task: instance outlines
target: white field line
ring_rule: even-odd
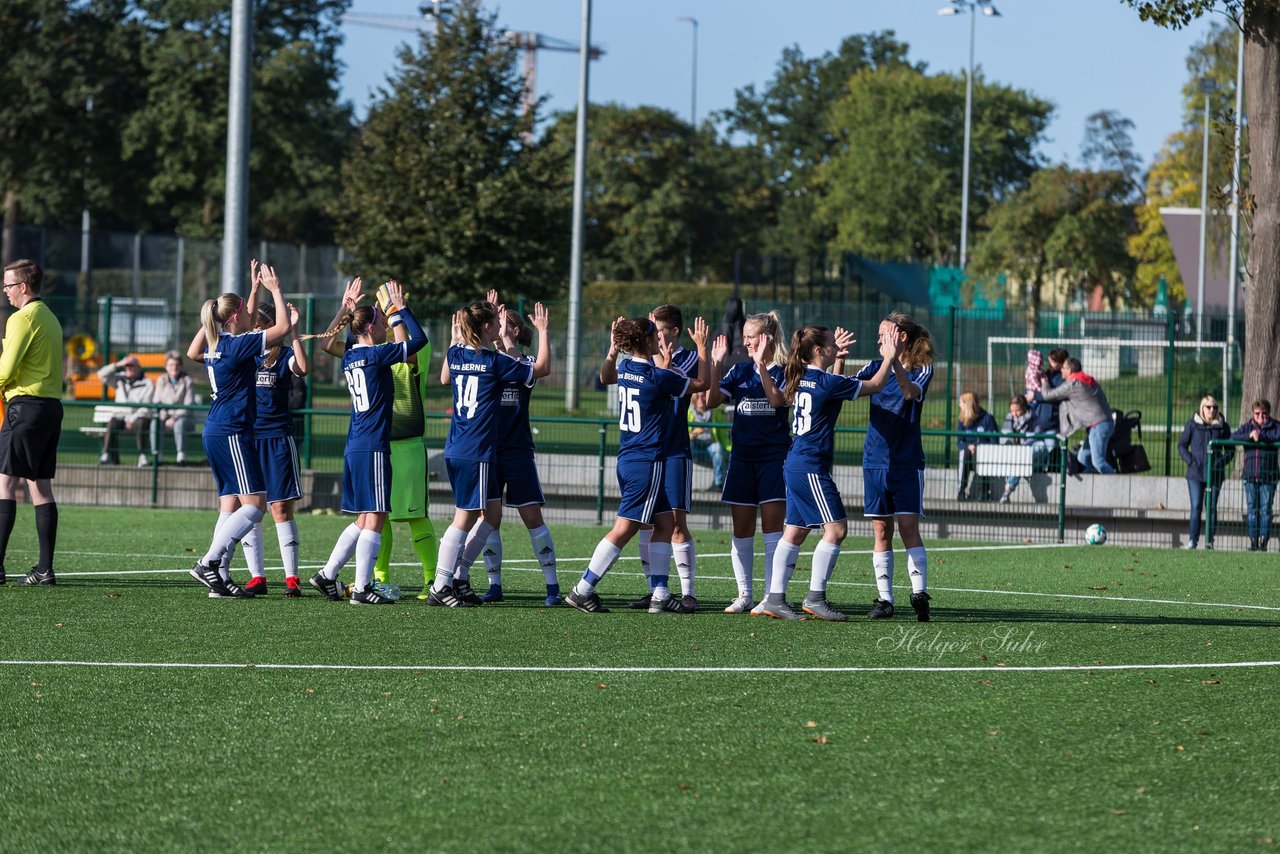
[[[1059,672],[1139,671],[1154,670],[1257,668],[1280,666],[1280,661],[1165,663],[1148,663],[1101,665],[986,666],[900,666],[761,667],[593,666],[398,665],[238,663],[198,662],[125,662],[58,660],[0,660],[2,667],[75,667],[153,669],[213,669],[400,672],[527,673],[592,673],[644,674],[727,673],[731,674],[762,673],[768,674],[921,672],[928,673]]]
[[[1011,590],[998,590],[931,586],[932,591],[980,594],[1122,602],[1271,611],[1280,611],[1280,606],[1253,605],[1230,603],[1159,599]],[[139,575],[189,574],[187,569],[148,569],[144,570],[111,570],[80,572],[58,572],[59,577],[107,577]],[[930,547],[929,552],[994,551],[1017,549],[1042,549],[1067,547],[1058,545],[1009,546]],[[509,564],[535,564],[537,559],[504,560],[504,571],[523,572],[541,574],[541,567],[516,567]],[[846,587],[871,587],[868,583],[833,580],[829,581],[829,586]],[[698,574],[700,580],[735,582],[733,577]],[[611,575],[625,577],[640,577],[642,573],[611,570]],[[731,553],[708,553],[697,556],[701,558],[731,558]],[[561,558],[558,563],[575,562],[587,563],[589,558]],[[392,562],[393,567],[420,567],[416,562]],[[322,564],[300,564],[300,570],[320,569]],[[618,561],[639,561],[639,556],[620,557]],[[842,551],[842,555],[873,553],[869,551]],[[283,567],[267,567],[267,572],[283,572]],[[149,556],[167,559],[180,559],[165,555]],[[898,584],[897,589],[908,589],[906,584]],[[801,556],[811,556],[813,552],[802,552]],[[802,577],[806,574],[799,570],[796,577]],[[94,553],[72,553],[82,555]]]

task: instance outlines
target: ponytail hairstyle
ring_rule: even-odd
[[[477,349],[481,349],[484,345],[483,335],[485,327],[497,318],[497,307],[488,302],[478,301],[462,309],[461,316],[460,330],[464,340],[467,344]]]
[[[619,320],[613,329],[613,345],[618,350],[640,358],[646,358],[652,355],[650,350],[649,339],[656,331],[656,326],[648,318],[640,317]]]
[[[790,351],[785,364],[784,389],[786,401],[789,405],[794,403],[799,383],[816,352],[828,342],[832,332],[825,326],[808,325],[796,330],[791,339]]]
[[[200,321],[205,334],[207,351],[212,352],[216,350],[220,335],[225,326],[242,308],[244,301],[238,294],[230,293],[225,293],[215,299],[209,299],[203,304],[200,314]]]
[[[908,370],[932,365],[935,356],[935,352],[931,336],[927,328],[917,323],[906,313],[899,311],[893,311],[885,319],[897,325],[907,336],[900,360]]]
[[[514,337],[518,346],[524,347],[528,347],[532,344],[533,338],[533,332],[531,328],[516,311],[506,308],[505,313],[508,326],[514,333]]]
[[[771,361],[773,365],[781,366],[787,363],[787,348],[780,319],[776,311],[771,311],[767,313],[751,315],[744,322],[744,326],[749,324],[755,327],[757,333],[770,336],[773,351]]]

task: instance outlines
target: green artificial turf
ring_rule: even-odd
[[[1277,835],[1275,666],[1194,667],[1280,659],[1280,595],[1272,583],[1275,556],[1100,547],[1000,548],[950,542],[929,544],[934,621],[915,623],[901,587],[897,619],[872,623],[863,616],[874,594],[866,537],[850,537],[836,570],[830,598],[853,615],[849,623],[787,622],[718,613],[734,592],[725,532],[698,534],[701,612],[687,617],[620,610],[602,616],[542,607],[542,579],[516,519],[505,528],[507,602],[464,611],[430,608],[412,598],[421,580],[403,527],[397,526],[394,579],[409,595],[391,608],[353,608],[316,595],[284,600],[275,568],[272,595],[256,601],[211,600],[182,572],[206,547],[215,514],[66,507],[62,509],[57,588],[27,590],[12,583],[35,558],[32,514],[22,508],[7,560],[11,584],[0,589],[0,706],[7,728],[0,746],[0,836],[5,850],[660,850],[897,849],[901,850],[1267,848]],[[553,526],[565,589],[579,575],[602,530]],[[346,518],[300,517],[304,575],[322,562]],[[607,603],[616,606],[642,590],[637,561],[624,559],[600,586]],[[796,600],[807,584],[807,554],[791,587]],[[224,664],[216,669],[137,667],[174,663]],[[275,537],[267,526],[268,564],[277,567]],[[50,662],[131,662],[122,668]]]

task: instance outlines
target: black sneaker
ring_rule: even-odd
[[[652,600],[649,609],[650,614],[661,613],[686,614],[693,613],[697,607],[697,599],[691,596],[680,597],[670,596],[663,600]]]
[[[455,581],[453,587],[454,595],[466,603],[473,606],[479,606],[485,603],[479,595],[474,592],[469,583],[469,580]]]
[[[930,619],[930,595],[926,592],[920,592],[918,593],[913,593],[910,598],[910,603],[916,614],[917,621],[922,622],[928,622]]]
[[[475,606],[458,596],[453,587],[447,586],[439,590],[431,589],[428,596],[427,602],[429,606],[457,608],[469,608]]]
[[[647,594],[640,598],[629,602],[628,602],[626,607],[630,609],[641,610],[645,610],[649,609],[651,602],[651,594]]]
[[[51,586],[55,585],[56,581],[53,569],[41,569],[37,567],[33,567],[31,571],[24,576],[23,584],[30,586]]]
[[[394,604],[395,600],[381,594],[371,586],[362,591],[356,591],[352,593],[350,600],[350,604],[355,605],[389,605]]]
[[[873,601],[873,606],[871,610],[868,614],[868,619],[888,619],[894,617],[894,607],[892,602],[878,598]]]
[[[222,598],[231,596],[224,583],[217,566],[209,566],[197,560],[188,573],[208,589],[212,598]]]
[[[341,583],[336,580],[331,580],[319,573],[310,577],[309,584],[331,601],[341,601],[344,597],[344,591]]]
[[[566,603],[582,611],[590,613],[608,613],[609,609],[604,606],[598,594],[594,592],[584,595],[578,593],[574,588],[565,597]]]
[[[255,598],[255,593],[251,590],[247,589],[236,584],[232,578],[223,579],[223,584],[226,592],[224,596],[220,594],[215,595],[215,591],[210,590],[210,598]]]

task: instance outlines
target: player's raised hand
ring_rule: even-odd
[[[279,291],[280,283],[274,268],[264,264],[259,266],[259,276],[262,286],[270,292],[274,293]]]
[[[755,345],[750,354],[757,369],[763,370],[767,369],[766,356],[771,339],[771,336],[765,334],[761,334],[755,337]]]
[[[698,317],[694,320],[692,328],[689,331],[690,336],[699,349],[704,348],[709,337],[709,328],[704,318]]]
[[[549,327],[549,312],[543,304],[539,302],[534,305],[533,313],[527,317],[533,326],[542,334],[546,333]]]
[[[498,323],[497,332],[497,337],[505,339],[509,332],[509,325],[505,305],[497,304],[497,319]]]
[[[836,358],[844,358],[848,353],[851,347],[857,341],[852,333],[840,327],[836,327],[834,334],[834,341],[837,349]]]
[[[723,335],[718,335],[714,341],[711,350],[711,360],[715,363],[719,364],[723,362],[728,353],[728,348],[727,337]]]
[[[362,280],[359,276],[352,280],[348,281],[345,287],[343,295],[342,304],[343,309],[347,311],[352,311],[364,296],[361,292],[362,284]]]
[[[500,304],[498,291],[495,289],[490,289],[486,295],[486,301],[495,306],[499,306]]]
[[[453,315],[451,323],[451,345],[459,345],[463,343],[462,328],[462,320],[463,310],[458,310]]]
[[[384,284],[389,302],[395,311],[399,311],[405,308],[405,303],[403,287],[394,279],[390,279]]]
[[[666,368],[670,366],[676,346],[674,342],[668,342],[660,336],[658,338],[658,349],[654,356],[654,362],[657,367]]]
[[[296,329],[300,317],[300,313],[297,307],[292,303],[287,303],[287,309],[289,321],[291,329]]]
[[[251,274],[251,287],[256,287],[261,284],[260,279],[261,271],[260,266],[256,258],[250,260]]]

